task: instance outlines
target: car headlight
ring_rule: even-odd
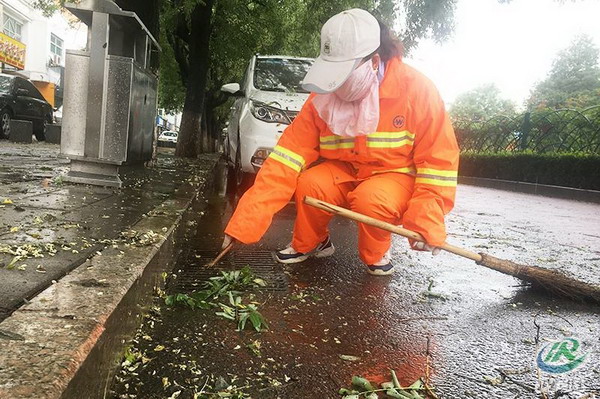
[[[257,171],[264,163],[272,151],[272,149],[270,148],[258,148],[255,152],[251,158],[251,163],[255,169]]]
[[[291,121],[286,112],[280,109],[273,107],[261,102],[255,101],[250,101],[250,110],[253,116],[258,119],[270,123],[274,123],[291,124]]]

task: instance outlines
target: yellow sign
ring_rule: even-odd
[[[2,62],[15,67],[18,69],[24,69],[25,63],[25,59],[26,45],[14,39],[3,33],[0,33],[0,62]]]

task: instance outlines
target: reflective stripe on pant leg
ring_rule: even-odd
[[[304,204],[303,200],[305,196],[311,196],[321,200],[341,206],[346,206],[346,195],[354,186],[353,182],[338,184],[333,180],[337,170],[345,166],[340,162],[327,162],[327,161],[303,172],[299,177],[295,195],[297,212],[293,235],[292,246],[296,251],[305,253],[311,251],[329,235],[328,224],[332,217],[331,213]]]
[[[412,195],[414,178],[405,174],[393,173],[376,175],[360,183],[356,189],[349,193],[348,198],[352,210],[389,223],[398,224]],[[391,233],[383,230],[359,223],[359,255],[366,264],[373,264],[379,261],[390,247]]]

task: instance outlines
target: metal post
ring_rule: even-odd
[[[90,54],[89,73],[87,100],[88,100],[86,120],[85,151],[84,153],[86,157],[97,158],[101,158],[103,153],[105,114],[106,81],[105,76],[107,66],[107,62],[109,35],[109,14],[97,12],[93,12],[92,17]]]

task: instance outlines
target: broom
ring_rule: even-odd
[[[578,300],[592,300],[600,303],[600,286],[590,284],[576,280],[556,271],[534,266],[521,265],[508,260],[500,259],[484,253],[475,253],[459,247],[444,243],[440,248],[448,252],[473,260],[479,265],[495,270],[541,287],[550,292],[558,295]],[[307,196],[303,200],[309,205],[334,214],[341,216],[415,240],[425,242],[425,240],[420,234],[389,223],[384,222],[356,212]]]

